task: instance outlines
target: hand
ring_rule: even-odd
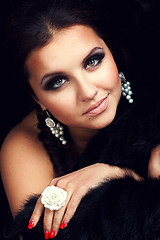
[[[106,179],[110,180],[110,179],[123,177],[127,174],[132,175],[135,179],[139,180],[139,176],[132,171],[125,169],[125,170],[118,167],[100,163],[99,163],[86,167],[77,171],[58,178],[53,179],[50,184],[50,186],[53,185],[63,189],[67,191],[67,197],[66,204],[60,209],[55,211],[51,211],[44,207],[41,202],[41,197],[38,199],[31,217],[31,221],[33,221],[35,227],[40,217],[44,209],[44,223],[45,239],[53,238],[53,236],[56,236],[60,228],[64,228],[73,216],[74,215],[79,204],[84,195],[91,189],[97,186]]]
[[[152,178],[156,178],[160,177],[160,145],[159,145],[153,149],[151,155],[148,167],[148,177]]]

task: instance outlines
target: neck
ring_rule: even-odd
[[[70,130],[69,131],[72,138],[77,149],[80,155],[82,153],[91,139],[91,138],[97,134],[99,130],[87,129],[81,129],[83,128],[78,129],[73,127],[68,129]]]

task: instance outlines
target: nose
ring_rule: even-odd
[[[93,79],[86,78],[82,76],[78,78],[77,84],[78,100],[85,102],[89,101],[95,98],[98,92],[98,89],[92,80]]]

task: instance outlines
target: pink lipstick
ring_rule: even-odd
[[[108,103],[108,96],[104,98],[99,101],[95,104],[90,107],[83,115],[93,117],[98,115],[105,111],[106,107],[107,109]]]

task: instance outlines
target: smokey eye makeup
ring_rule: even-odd
[[[93,55],[88,59],[86,60],[84,64],[84,68],[87,70],[91,70],[98,66],[102,61],[105,56],[105,53],[103,52],[99,53],[97,53]]]
[[[55,76],[57,77],[53,77],[46,81],[46,82],[43,87],[45,90],[55,90],[59,88],[68,81],[66,77],[64,76]]]
[[[105,56],[105,53],[103,49],[99,48],[96,48],[92,50],[83,61],[82,63],[82,67],[87,71],[94,71],[100,64]],[[48,91],[51,90],[55,90],[61,88],[65,83],[69,81],[69,79],[61,73],[58,73],[54,74],[46,75],[42,81],[42,85],[43,89]]]

